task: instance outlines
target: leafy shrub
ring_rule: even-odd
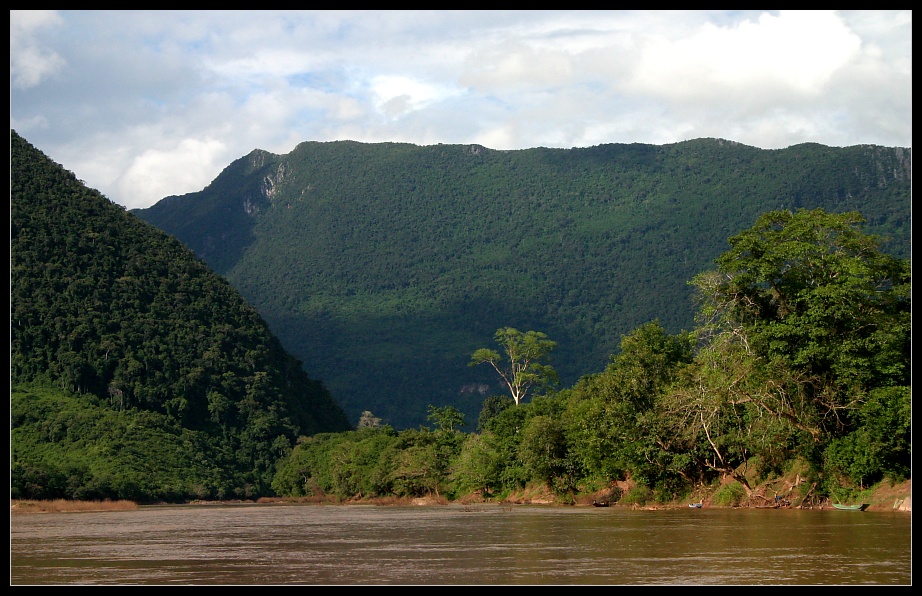
[[[622,504],[632,505],[636,504],[642,506],[653,499],[653,492],[647,487],[643,485],[636,485],[627,491],[621,499]]]
[[[711,500],[712,504],[719,506],[739,506],[746,497],[745,488],[738,482],[733,482],[723,486],[715,492]]]

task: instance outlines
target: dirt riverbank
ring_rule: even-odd
[[[531,488],[513,493],[500,501],[481,498],[478,494],[454,501],[442,497],[432,496],[420,498],[364,498],[335,502],[318,498],[261,498],[256,504],[278,504],[291,503],[327,505],[370,504],[381,506],[410,505],[447,505],[451,503],[466,505],[493,503],[504,506],[523,504],[585,506],[596,504],[607,504],[614,488],[617,494],[626,494],[632,487],[629,481],[593,493],[580,495],[573,501],[565,502],[546,490],[539,488]],[[101,511],[120,511],[137,509],[141,506],[133,501],[121,501],[11,500],[11,514],[36,513]],[[751,495],[736,506],[741,507],[765,507],[774,504],[774,494],[780,494],[787,503],[778,507],[829,509],[833,507],[833,502],[828,499],[812,501],[808,507],[802,501],[790,497],[801,482],[798,477],[778,480],[753,488]],[[881,482],[863,502],[869,505],[866,511],[899,511],[911,513],[911,479],[895,484]],[[718,507],[713,501],[714,491],[708,492],[702,489],[690,498],[668,503],[656,503],[630,504],[614,501],[611,506],[650,510],[688,507],[689,503],[701,503],[703,507]],[[189,503],[195,505],[240,504],[255,504],[251,501],[209,501]]]

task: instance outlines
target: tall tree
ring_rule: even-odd
[[[517,406],[523,401],[531,390],[555,385],[558,379],[556,371],[550,365],[543,362],[558,344],[547,338],[545,333],[534,331],[523,332],[511,327],[499,328],[494,337],[496,342],[503,348],[508,361],[504,360],[498,351],[486,348],[476,349],[468,366],[474,366],[487,362],[496,370],[506,385]]]
[[[728,240],[732,248],[717,259],[718,270],[697,275],[692,283],[700,289],[703,340],[709,345],[727,344],[728,337],[746,353],[768,367],[775,382],[758,392],[746,391],[746,398],[774,416],[784,417],[819,440],[821,432],[842,433],[872,388],[910,385],[911,299],[911,264],[881,252],[880,239],[859,230],[864,220],[858,213],[830,214],[820,209],[800,211],[772,211],[760,217],[752,228]]]

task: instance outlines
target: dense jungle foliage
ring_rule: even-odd
[[[203,191],[167,199],[136,214],[180,239],[227,280],[257,309],[289,352],[301,359],[311,376],[322,379],[354,424],[366,409],[399,431],[426,424],[427,405],[452,406],[464,413],[471,431],[484,398],[503,389],[489,367],[467,367],[471,352],[489,344],[496,328],[542,331],[559,344],[552,358],[563,387],[605,367],[619,350],[620,337],[655,319],[671,334],[693,328],[695,307],[688,279],[710,268],[726,247],[725,241],[771,211],[821,208],[830,213],[860,212],[867,220],[866,231],[892,239],[881,248],[902,259],[910,255],[911,150],[870,146],[835,148],[809,143],[780,150],[763,150],[717,139],[701,139],[668,145],[615,144],[584,148],[499,151],[477,146],[339,142],[301,144],[285,156],[258,150],[232,163]]]
[[[752,483],[802,465],[810,489],[824,495],[838,487],[856,490],[885,478],[902,479],[911,475],[911,262],[873,233],[857,210],[769,209],[724,238],[713,260],[688,277],[690,331],[672,331],[655,316],[622,334],[610,360],[569,383],[553,369],[568,350],[585,359],[592,350],[560,342],[553,332],[512,318],[464,344],[464,352],[451,356],[464,371],[480,370],[490,389],[466,397],[478,403],[473,417],[431,392],[422,425],[401,429],[364,407],[355,429],[322,382],[310,378],[240,295],[183,246],[94,192],[11,130],[11,498],[133,499],[137,501],[252,498],[274,495],[332,498],[484,495],[499,498],[528,485],[547,485],[564,500],[629,478],[638,488],[621,500],[671,500],[725,476],[737,479],[723,499],[742,499]],[[451,345],[434,329],[430,341],[412,347],[441,367]],[[364,356],[354,355],[345,363],[361,369]],[[880,174],[899,188],[897,170]],[[512,381],[508,392],[498,375],[507,370]],[[371,382],[366,391],[387,390]]]
[[[548,485],[563,501],[631,479],[635,484],[632,494],[609,493],[613,501],[672,501],[729,476],[736,481],[714,496],[723,504],[739,504],[758,482],[780,476],[796,465],[806,480],[791,499],[812,495],[849,494],[886,478],[897,482],[911,475],[911,263],[880,252],[878,239],[859,231],[863,221],[858,213],[829,214],[821,210],[769,211],[750,229],[729,239],[731,248],[717,260],[717,268],[691,280],[699,303],[695,331],[671,335],[655,320],[622,337],[620,352],[602,372],[584,376],[572,387],[544,393],[517,406],[511,395],[489,397],[483,405],[476,433],[458,431],[464,414],[452,406],[428,407],[431,427],[396,431],[367,412],[357,431],[303,437],[279,470],[272,487],[282,495],[343,499],[392,496],[411,497],[435,495],[450,499],[476,494],[498,500],[529,485]],[[505,328],[495,334],[511,362],[527,357],[507,337],[525,335]]]
[[[260,316],[230,285],[173,238],[105,199],[11,130],[11,498],[123,498],[141,500],[181,500],[195,498],[229,498],[267,494],[278,458],[287,455],[298,436],[354,428],[321,381],[309,378],[298,360],[288,354]]]

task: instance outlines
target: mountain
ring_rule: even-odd
[[[178,241],[104,198],[11,130],[11,426],[12,465],[15,490],[59,476],[62,485],[97,486],[106,498],[127,492],[130,498],[180,498],[230,495],[240,491],[267,495],[276,457],[286,454],[299,436],[352,428],[344,412],[320,381],[309,377],[295,357],[287,353],[257,311],[230,285]],[[155,468],[168,476],[150,477]]]
[[[311,375],[322,380],[353,421],[366,409],[399,429],[426,423],[427,405],[454,405],[474,424],[485,397],[506,392],[488,367],[467,367],[474,349],[494,346],[493,335],[500,326],[540,331],[559,344],[552,361],[564,386],[605,367],[625,333],[656,319],[671,333],[692,327],[694,308],[689,280],[697,273],[713,268],[713,260],[728,248],[726,239],[748,228],[766,211],[822,208],[829,212],[859,211],[867,220],[866,231],[890,238],[884,249],[901,258],[910,255],[911,149],[867,146],[836,148],[807,143],[780,150],[763,150],[720,139],[701,139],[668,145],[610,144],[586,148],[501,151],[474,145],[417,145],[397,143],[305,142],[284,156],[256,150],[232,163],[200,192],[171,197],[133,213],[182,241],[255,306],[287,349],[302,360]]]

